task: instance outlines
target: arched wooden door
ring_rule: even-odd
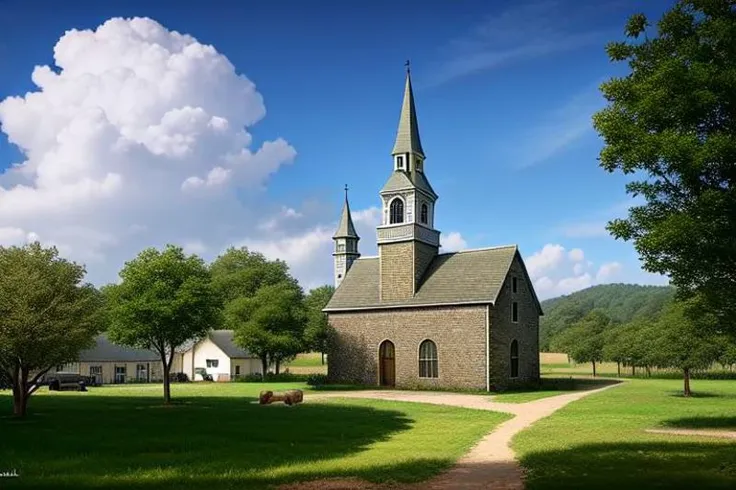
[[[379,360],[380,382],[381,386],[395,386],[395,352],[394,345],[390,340],[386,340],[381,343],[379,350]]]

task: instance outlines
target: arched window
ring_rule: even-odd
[[[403,223],[404,219],[404,204],[402,200],[397,197],[391,201],[390,206],[390,224]]]
[[[420,217],[421,223],[426,224],[427,224],[428,220],[428,207],[426,203],[422,203],[421,208]]]
[[[510,378],[517,378],[519,374],[519,362],[518,347],[518,343],[515,339],[511,344],[510,351],[510,363],[511,373]]]
[[[419,378],[438,378],[438,361],[436,344],[430,340],[425,340],[420,344],[419,353]]]

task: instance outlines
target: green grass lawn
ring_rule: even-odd
[[[295,359],[285,364],[286,367],[318,367],[322,366],[322,358],[320,353],[316,353],[306,353],[298,354]],[[327,357],[325,354],[325,366],[327,362]]]
[[[195,489],[199,490],[260,488],[281,483],[327,477],[356,477],[379,482],[409,482],[425,480],[450,466],[487,432],[510,416],[505,414],[432,405],[352,399],[332,399],[287,407],[282,404],[261,407],[254,402],[261,389],[306,388],[302,384],[200,383],[172,385],[175,405],[162,406],[160,385],[91,388],[88,393],[40,391],[31,398],[27,419],[12,419],[10,393],[0,391],[0,471],[16,469],[20,477],[0,481],[1,488],[78,489]]]
[[[736,488],[736,441],[726,439],[650,434],[644,430],[654,428],[707,428],[736,430],[736,381],[693,381],[694,398],[681,397],[682,382],[674,380],[630,380],[622,385],[575,402],[517,435],[513,444],[527,472],[527,486],[529,490],[570,489],[647,489],[651,488],[684,489]]]
[[[600,379],[566,378],[547,378],[542,378],[540,386],[532,389],[519,389],[497,394],[492,396],[491,400],[495,402],[508,403],[525,403],[553,396],[580,391],[590,390],[600,388],[616,382],[612,380]]]

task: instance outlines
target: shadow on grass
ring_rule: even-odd
[[[262,488],[265,483],[293,481],[294,475],[282,468],[347,456],[366,450],[370,445],[387,439],[396,433],[410,429],[412,421],[399,411],[333,404],[303,404],[292,407],[283,405],[259,406],[253,397],[179,397],[175,405],[163,407],[158,397],[92,397],[45,396],[33,398],[26,419],[0,418],[0,472],[15,469],[21,477],[0,480],[1,488],[86,489],[90,488],[143,489],[185,488],[212,490],[216,488]],[[401,479],[403,474],[424,474],[442,461],[420,461],[403,467],[387,465],[382,477]],[[0,399],[0,411],[10,412],[9,396]],[[273,477],[269,473],[280,467]],[[346,470],[345,474],[357,475]]]
[[[717,393],[705,392],[693,391],[689,397],[685,397],[684,393],[681,389],[677,391],[672,391],[668,392],[669,396],[680,398],[736,398],[736,395],[732,394],[724,393]]]
[[[683,429],[725,429],[736,430],[736,416],[729,417],[725,416],[721,417],[707,417],[689,417],[667,420],[663,422],[662,426],[665,427]]]
[[[733,444],[709,444],[660,442],[654,443],[613,443],[580,445],[568,450],[530,453],[522,457],[521,462],[527,472],[526,487],[530,490],[571,489],[647,489],[651,488],[674,489],[736,489],[736,451]]]

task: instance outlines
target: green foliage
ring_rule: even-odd
[[[334,287],[330,285],[325,285],[311,290],[305,299],[305,305],[307,317],[307,321],[305,331],[305,339],[307,348],[314,351],[322,353],[326,352],[331,332],[327,316],[323,311],[335,291]]]
[[[0,368],[13,383],[15,415],[25,415],[27,399],[38,387],[37,383],[41,376],[53,366],[77,359],[79,351],[92,345],[94,336],[102,329],[102,297],[93,286],[83,283],[85,267],[59,257],[56,247],[44,248],[37,242],[21,247],[0,247]]]
[[[542,307],[545,314],[540,320],[540,350],[549,352],[555,337],[571,325],[579,321],[593,310],[599,310],[609,318],[613,324],[625,323],[635,320],[655,319],[666,304],[670,302],[674,294],[674,289],[669,287],[630,285],[631,284],[606,284],[592,287],[569,295],[542,301]]]
[[[630,19],[624,30],[630,41],[610,43],[607,48],[610,60],[627,62],[631,71],[625,76],[611,79],[600,87],[610,105],[594,115],[594,125],[606,143],[600,154],[600,165],[609,172],[636,173],[638,179],[626,185],[627,193],[645,198],[645,204],[630,209],[628,218],[611,222],[607,228],[615,238],[633,242],[646,270],[667,275],[684,298],[698,291],[729,328],[736,328],[736,210],[736,13],[732,0],[681,0],[657,23],[657,32],[640,39],[648,24],[644,16],[639,13]]]
[[[225,308],[225,325],[235,331],[234,339],[236,343],[262,359],[281,361],[295,355],[303,350],[303,336],[306,317],[303,305],[303,294],[300,288],[291,282],[282,282],[277,284],[260,287],[252,297],[239,297],[229,302]]]
[[[282,282],[290,282],[296,285],[296,280],[289,275],[287,264],[280,260],[269,261],[260,252],[250,251],[245,247],[239,248],[231,247],[213,261],[210,267],[214,287],[225,303],[240,298],[253,297],[261,287],[276,284]]]
[[[169,372],[175,350],[188,341],[204,336],[209,329],[219,327],[221,320],[221,304],[212,284],[210,273],[204,261],[195,255],[185,255],[182,248],[169,245],[162,251],[151,248],[142,251],[134,260],[127,262],[120,272],[121,283],[105,287],[109,325],[107,333],[111,341],[130,347],[155,350],[160,356],[164,365],[164,399],[169,402]]]
[[[289,273],[286,263],[278,260],[269,261],[261,254],[244,248],[231,248],[217,258],[210,267],[215,287],[224,302],[225,327],[235,330],[234,342],[261,358],[263,371],[267,372],[269,362],[279,364],[293,358],[304,349],[304,330],[307,319],[303,301],[303,293],[296,280]]]
[[[685,370],[705,369],[715,362],[719,356],[721,348],[716,337],[707,326],[707,320],[701,321],[693,320],[686,312],[687,304],[677,301],[668,307],[648,335],[654,339],[652,353],[653,364],[662,367],[670,367]],[[704,311],[703,316],[708,315]]]
[[[309,375],[308,376],[306,381],[309,386],[322,386],[328,383],[328,379],[327,375],[323,374],[314,373]]]
[[[594,365],[604,359],[603,353],[606,331],[612,321],[601,310],[593,310],[580,320],[568,328],[556,338],[555,343],[556,350],[567,353],[571,358],[577,362],[590,362]]]
[[[305,374],[297,374],[286,372],[277,374],[271,373],[267,373],[265,380],[261,373],[251,373],[237,378],[237,382],[259,383],[270,382],[306,382],[309,375]]]

